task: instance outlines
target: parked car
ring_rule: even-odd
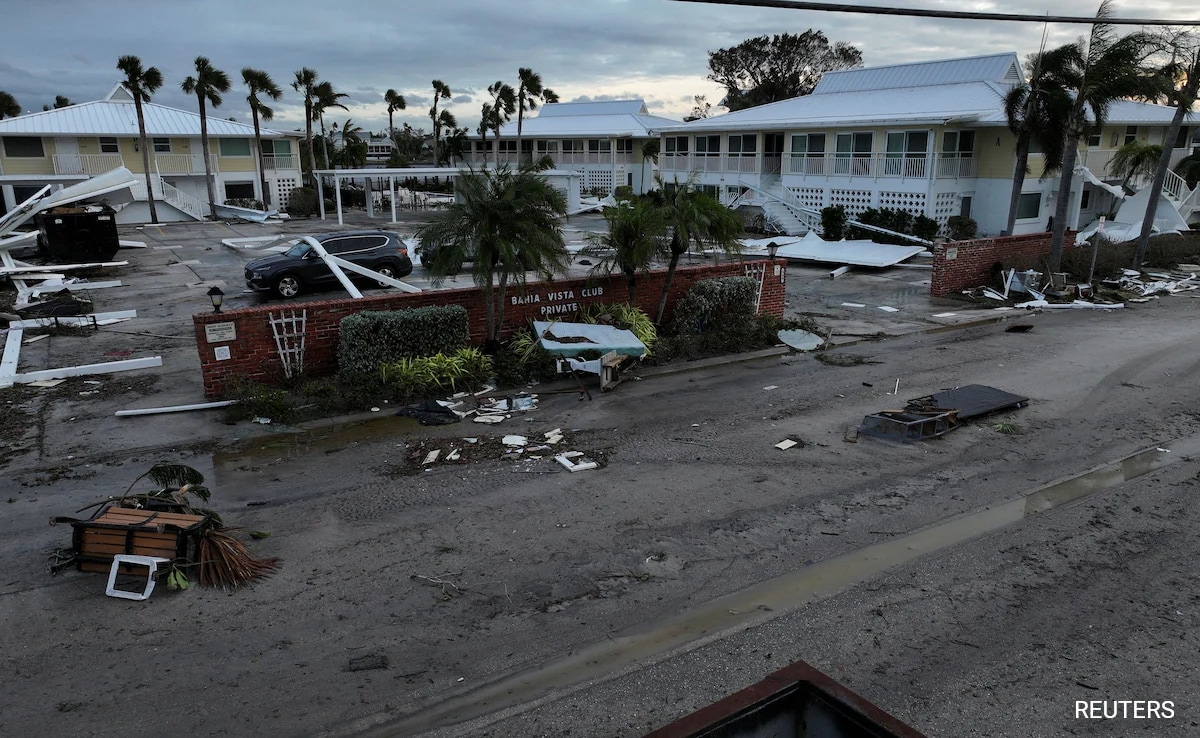
[[[416,250],[420,264],[428,270],[436,261],[438,251],[436,247],[426,247],[422,245],[417,245]],[[461,254],[462,258],[460,262],[456,264],[452,263],[447,265],[449,274],[455,274],[462,271],[464,264],[469,263],[474,263],[475,259],[475,255],[474,251],[470,249]],[[530,266],[525,258],[518,251],[517,255],[523,265],[528,269]]]
[[[292,298],[304,291],[341,287],[341,283],[308,242],[301,241],[285,252],[248,263],[245,268],[245,281],[248,286],[258,292],[273,292],[283,298]],[[314,237],[328,253],[392,278],[408,276],[414,270],[407,246],[399,234],[385,231],[353,231],[321,234]],[[372,281],[365,276],[344,270],[350,278],[360,281]]]

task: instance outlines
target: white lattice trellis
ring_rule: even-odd
[[[766,277],[766,265],[761,263],[752,265],[748,264],[744,266],[744,272],[745,276],[753,278],[757,285],[755,301],[755,313],[759,313],[761,302],[761,298]]]
[[[306,324],[306,310],[282,311],[277,319],[273,313],[268,314],[270,324],[285,377],[292,378],[302,375],[304,368],[305,334]]]
[[[871,190],[850,190],[832,189],[830,193],[830,206],[843,206],[847,215],[853,217],[873,206]]]
[[[584,172],[584,189],[603,188],[611,192],[613,189],[613,174],[611,170],[597,170],[589,169]]]
[[[956,193],[938,193],[935,198],[934,203],[934,213],[933,217],[939,224],[944,229],[949,218],[958,213],[960,196]]]

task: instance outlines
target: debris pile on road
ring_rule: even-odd
[[[1001,271],[1002,289],[998,290],[986,285],[963,291],[964,295],[974,299],[995,301],[1004,304],[999,309],[1021,308],[1028,309],[1100,309],[1107,310],[1123,308],[1124,302],[1102,299],[1096,296],[1091,284],[1069,284],[1067,273],[1054,273],[1047,281],[1042,273],[1031,269],[1022,271],[1009,269]],[[1016,295],[1033,299],[1018,301]]]
[[[1005,409],[1022,407],[1028,402],[1028,398],[984,385],[967,385],[909,400],[904,409],[889,409],[866,415],[857,430],[857,434],[900,443],[908,443],[939,437],[957,429],[963,420],[981,416]]]
[[[464,464],[482,461],[508,460],[523,463],[518,471],[541,472],[551,457],[572,472],[602,467],[602,456],[594,452],[585,453],[571,448],[574,442],[574,433],[556,428],[538,435],[509,434],[498,437],[431,438],[406,445],[405,463],[389,463],[379,468],[380,473],[391,475],[413,474],[432,471],[437,465]]]

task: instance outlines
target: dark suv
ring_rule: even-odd
[[[301,241],[286,252],[250,262],[245,267],[245,282],[251,288],[260,292],[273,292],[284,298],[294,297],[302,291],[342,286],[340,282],[309,243]],[[321,234],[314,237],[328,253],[392,278],[408,276],[413,269],[407,246],[398,234],[384,231],[353,231]],[[364,280],[369,278],[343,269],[351,279]]]

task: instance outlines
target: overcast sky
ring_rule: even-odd
[[[60,94],[77,103],[101,98],[121,76],[114,66],[120,54],[138,54],[146,66],[158,66],[166,81],[153,101],[192,110],[196,100],[179,92],[180,82],[193,71],[193,57],[204,54],[235,83],[216,114],[249,122],[239,69],[249,66],[267,70],[286,92],[271,127],[286,131],[303,127],[303,99],[289,87],[296,69],[308,65],[346,94],[349,111],[334,110],[325,121],[351,119],[363,128],[382,132],[388,123],[382,95],[391,86],[407,96],[408,109],[396,118],[429,130],[430,80],[443,79],[456,95],[448,108],[474,131],[487,86],[500,78],[516,87],[517,67],[533,67],[564,101],[643,98],[653,113],[679,119],[691,110],[694,95],[705,94],[715,106],[723,94],[707,77],[707,52],[757,35],[820,29],[833,41],[846,41],[861,48],[866,66],[1009,51],[1025,56],[1039,47],[1043,29],[1040,24],[909,18],[695,4],[668,0],[372,0],[206,0],[194,2],[159,0],[46,0],[19,2],[6,2],[0,33],[0,89],[15,96],[25,111],[36,111]],[[924,8],[1091,16],[1099,0],[879,0],[872,4]],[[1132,0],[1115,5],[1117,17],[1200,18],[1200,0]],[[1050,27],[1049,45],[1063,44],[1086,32],[1087,25],[1056,25]]]

